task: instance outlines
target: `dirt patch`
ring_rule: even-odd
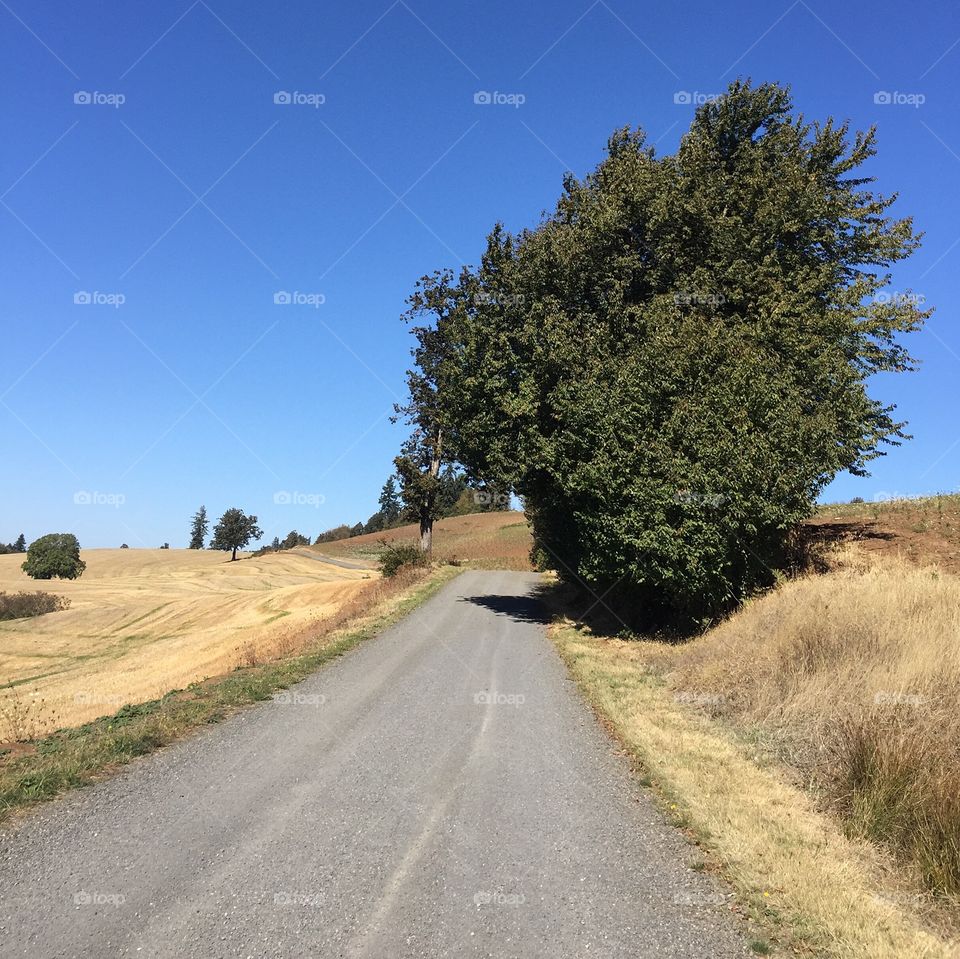
[[[884,504],[845,504],[821,507],[818,512],[806,525],[815,540],[834,543],[855,542],[865,553],[902,559],[919,566],[937,565],[947,572],[960,573],[960,496],[945,496],[918,500],[907,500]]]

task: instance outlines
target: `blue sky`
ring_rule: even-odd
[[[399,318],[414,281],[426,271],[476,261],[486,233],[497,218],[514,230],[534,223],[556,200],[565,169],[580,175],[595,166],[614,127],[642,125],[660,153],[673,152],[693,113],[689,102],[720,91],[737,75],[791,83],[797,107],[811,118],[836,117],[879,126],[880,154],[869,166],[883,192],[899,191],[898,213],[913,215],[926,236],[922,250],[894,273],[893,291],[912,290],[938,309],[927,330],[911,341],[921,372],[875,380],[874,394],[897,404],[916,439],[876,463],[871,479],[837,478],[828,498],[914,494],[958,489],[960,338],[953,316],[960,273],[960,129],[960,6],[946,0],[908,7],[890,2],[775,2],[628,4],[624,0],[458,3],[423,0],[325,4],[210,1],[76,4],[0,1],[0,106],[5,143],[0,155],[0,249],[4,281],[0,421],[5,467],[0,478],[0,540],[74,530],[84,547],[186,545],[189,515],[203,502],[214,516],[235,504],[258,514],[269,538],[295,527],[310,534],[370,514],[403,434],[387,420],[402,387],[410,340]],[[475,103],[479,91],[500,94],[499,102]]]

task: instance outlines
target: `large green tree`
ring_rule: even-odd
[[[86,564],[80,557],[80,546],[76,535],[67,533],[52,533],[43,536],[31,543],[27,550],[27,557],[22,566],[23,571],[35,579],[49,579],[53,578],[72,579],[78,578],[86,568]]]
[[[513,237],[497,226],[479,266],[456,279],[442,273],[444,310],[435,312],[432,378],[444,386],[438,425],[449,454],[478,476],[515,490],[524,498],[540,561],[634,619],[703,622],[772,580],[791,530],[809,513],[819,491],[841,470],[862,474],[884,444],[898,444],[905,434],[891,407],[867,394],[868,379],[877,372],[908,370],[913,363],[899,340],[927,317],[911,297],[877,296],[890,281],[889,266],[909,255],[919,243],[910,220],[887,215],[894,198],[875,194],[858,168],[876,151],[874,130],[851,134],[846,124],[808,122],[794,112],[788,90],[776,85],[735,82],[723,98],[700,107],[675,156],[657,158],[640,131],[620,130],[610,139],[606,159],[583,181],[568,177],[555,212],[536,229]]]
[[[225,511],[213,529],[213,537],[209,547],[214,550],[232,551],[231,561],[236,561],[237,550],[245,547],[252,541],[259,540],[263,535],[262,531],[257,525],[257,516],[253,515],[248,516],[240,508],[232,508]]]

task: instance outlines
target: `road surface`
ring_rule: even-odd
[[[467,571],[409,617],[276,699],[126,767],[119,775],[46,805],[0,833],[0,953],[5,957],[366,957],[706,957],[748,956],[720,887],[685,864],[696,856],[642,793],[576,691],[544,632],[542,611],[532,596],[537,577],[523,573]]]

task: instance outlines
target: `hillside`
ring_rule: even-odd
[[[898,557],[919,565],[935,564],[948,571],[960,574],[960,494],[953,493],[929,497],[892,499],[882,502],[823,504],[807,524],[815,539],[826,541],[853,541],[867,553]]]
[[[515,511],[500,511],[451,517],[438,521],[434,528],[434,559],[445,562],[455,562],[478,567],[523,570],[531,570],[529,555],[532,542],[530,532],[523,513]],[[420,529],[414,523],[385,531],[317,545],[309,548],[322,555],[374,562],[383,542],[418,542]]]

